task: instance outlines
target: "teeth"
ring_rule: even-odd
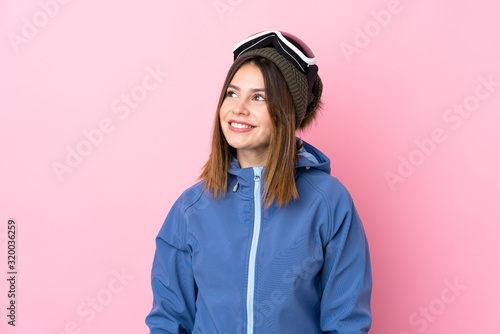
[[[231,126],[238,128],[253,128],[252,126],[238,123],[233,122],[232,121]]]

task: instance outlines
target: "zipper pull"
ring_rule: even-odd
[[[253,167],[254,173],[254,182],[257,183],[261,180],[261,176],[263,172],[263,167]]]

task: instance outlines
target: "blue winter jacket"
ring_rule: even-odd
[[[183,333],[206,334],[265,333],[302,334],[331,333],[352,334],[367,333],[371,325],[370,303],[372,284],[369,250],[363,226],[348,191],[338,180],[330,175],[330,160],[317,149],[306,143],[296,163],[296,182],[299,198],[286,206],[265,208],[261,204],[263,167],[241,168],[235,158],[229,169],[228,192],[217,201],[203,191],[204,181],[200,182],[185,191],[173,205],[156,239],[156,250],[152,270],[153,308],[145,320],[152,333]]]

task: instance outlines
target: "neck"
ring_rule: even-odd
[[[267,159],[267,150],[262,152],[250,152],[243,150],[237,150],[237,152],[236,157],[239,163],[241,168],[253,167],[257,167],[257,166],[261,167],[265,166]]]

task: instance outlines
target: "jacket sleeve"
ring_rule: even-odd
[[[151,282],[153,293],[153,307],[146,319],[146,323],[150,329],[150,334],[170,334],[191,333],[193,328],[195,313],[195,305],[197,290],[192,271],[190,248],[185,244],[187,227],[180,199],[173,205],[156,239],[156,249],[151,274]]]
[[[322,272],[322,285],[323,289],[320,312],[320,324],[323,333],[352,334],[368,333],[372,321],[370,303],[372,287],[372,280],[370,259],[368,245],[363,226],[349,194],[345,188],[341,198],[331,204],[330,214],[331,238],[324,251],[324,264]]]

